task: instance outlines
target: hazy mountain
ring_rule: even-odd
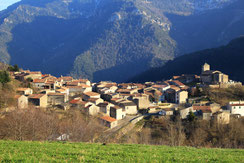
[[[188,52],[221,45],[244,33],[243,13],[244,9],[244,4],[242,0],[128,0],[24,0],[13,5],[6,10],[0,12],[0,60],[6,63],[17,64],[26,69],[38,70],[55,75],[70,74],[76,77],[87,77],[95,81],[104,80],[124,81],[152,67],[157,67],[162,65],[178,56]]]
[[[174,60],[167,63],[162,67],[156,68],[151,69],[137,76],[129,81],[137,82],[154,81],[159,81],[163,79],[168,79],[178,75],[185,74],[201,74],[201,66],[206,62],[211,65],[211,70],[219,70],[229,75],[230,79],[238,81],[244,82],[244,64],[242,63],[244,60],[244,36],[238,38],[233,40],[227,45],[216,48],[204,50],[179,57]]]

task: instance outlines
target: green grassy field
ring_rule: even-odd
[[[177,147],[157,146],[137,145],[109,144],[105,145],[97,144],[75,143],[50,142],[30,142],[4,141],[0,141],[0,162],[117,162],[184,162],[244,162],[244,150],[232,149],[201,149],[186,147]]]

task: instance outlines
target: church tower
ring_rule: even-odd
[[[206,71],[209,71],[210,69],[210,65],[206,63],[202,66],[202,73]]]

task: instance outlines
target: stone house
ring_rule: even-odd
[[[117,104],[121,107],[122,107],[126,114],[132,115],[136,115],[138,113],[137,106],[134,102],[130,101],[123,101]]]
[[[230,120],[230,113],[228,112],[217,112],[213,114],[212,119],[213,120],[217,122],[219,124],[229,124]]]
[[[47,94],[48,98],[48,104],[51,105],[58,105],[66,103],[68,101],[68,97],[67,94],[61,93],[49,93]]]
[[[42,77],[42,73],[39,71],[35,71],[37,72],[32,71],[32,72],[27,70],[25,73],[26,73],[24,77],[24,81],[25,80],[29,78],[34,79],[32,80],[37,79],[41,79]]]
[[[125,94],[130,95],[131,94],[138,93],[138,89],[118,89],[116,92],[120,94]]]
[[[167,102],[181,104],[186,103],[188,98],[188,92],[184,90],[182,90],[177,87],[173,87],[171,88],[167,90],[166,90],[165,94],[165,98]]]
[[[126,114],[124,110],[123,112],[123,108],[116,105],[111,107],[110,108],[110,117],[112,117],[118,120],[120,120],[124,118],[125,118]]]
[[[101,96],[104,100],[109,101],[111,101],[111,99],[119,98],[120,97],[119,94],[115,93],[108,93],[106,94],[101,94]]]
[[[87,79],[79,79],[78,81],[82,84],[86,85],[91,86],[91,82]]]
[[[81,101],[83,100],[80,98],[76,98],[72,100],[68,103],[71,104],[71,107],[84,108],[90,105],[93,105],[93,103],[85,101]]]
[[[69,103],[71,106],[72,107],[79,107],[77,106],[82,104],[82,99],[80,98],[74,98],[76,99],[72,99]]]
[[[202,119],[205,120],[211,120],[212,112],[211,110],[203,110],[202,113]]]
[[[110,115],[110,107],[114,106],[114,105],[108,102],[102,102],[104,103],[100,103],[97,105],[100,109],[100,113],[101,112],[107,115]]]
[[[185,86],[185,85],[179,81],[177,80],[172,80],[168,82],[171,84],[169,85],[174,85],[180,88],[186,87]]]
[[[186,103],[188,98],[188,92],[184,90],[179,90],[181,91],[177,91],[175,95],[175,97],[176,95],[175,100],[176,98],[175,103],[180,104]]]
[[[61,76],[60,78],[63,82],[64,86],[67,82],[72,82],[74,80],[73,77],[69,76]]]
[[[63,93],[67,95],[68,97],[69,95],[69,88],[65,87],[61,87],[61,88],[54,90],[58,93]]]
[[[83,100],[87,101],[88,99],[93,98],[99,98],[102,96],[98,93],[94,92],[84,92],[83,95]]]
[[[83,108],[88,115],[92,115],[93,116],[98,114],[100,110],[98,109],[101,109],[97,106],[93,104],[91,104]]]
[[[144,94],[140,94],[138,95],[132,96],[134,95],[130,96],[132,101],[137,105],[138,109],[147,109],[150,105],[149,95]]]
[[[190,112],[195,112],[193,109],[193,107],[187,107],[189,108],[180,109],[179,111],[181,119],[186,119],[188,116]]]
[[[36,106],[41,107],[47,107],[47,95],[45,94],[31,94],[33,95],[29,95],[28,100],[29,98],[29,103],[31,103]]]
[[[14,97],[16,101],[17,106],[19,109],[23,109],[28,108],[28,97],[27,97],[23,95],[15,95]]]
[[[173,78],[174,80],[178,80],[183,83],[186,83],[199,82],[200,76],[195,75],[191,74],[183,74],[180,76],[174,76]]]
[[[92,103],[96,105],[97,105],[104,102],[104,100],[100,98],[89,98],[87,101]]]
[[[166,114],[166,116],[172,116],[174,114],[174,110],[170,108],[165,108],[161,110],[164,111]]]
[[[113,98],[109,101],[113,104],[115,105],[119,105],[117,104],[125,99],[119,98]]]
[[[193,107],[193,110],[198,111],[200,110],[204,111],[208,110],[212,112],[210,113],[214,113],[219,111],[220,109],[220,105],[216,103],[208,103],[204,104],[195,104],[191,107]]]
[[[55,80],[51,79],[45,81],[44,89],[46,89],[55,90],[58,84],[59,83]]]
[[[113,128],[117,126],[117,120],[111,117],[107,116],[104,116],[99,119],[101,119],[101,123],[105,126],[111,128]]]
[[[83,93],[84,90],[83,87],[79,86],[67,86],[65,87],[69,89],[69,94],[72,96],[77,95]]]
[[[32,83],[33,87],[37,88],[44,89],[45,84],[47,80],[45,79],[34,79]]]
[[[33,94],[33,90],[30,88],[19,88],[17,89],[17,93],[18,93],[22,95],[28,95]]]
[[[80,86],[83,88],[83,92],[92,92],[92,87],[88,85],[84,84],[80,84]]]
[[[162,85],[153,85],[152,88],[157,89],[159,91],[163,92],[170,88],[170,85],[166,85],[160,84]]]

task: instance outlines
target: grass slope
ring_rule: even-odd
[[[105,146],[100,144],[73,143],[51,142],[29,142],[19,141],[21,142],[13,141],[0,141],[0,162],[69,162],[138,162],[209,162],[244,162],[244,150],[234,149],[199,149],[188,147],[178,147],[156,146],[139,145],[109,144]]]

